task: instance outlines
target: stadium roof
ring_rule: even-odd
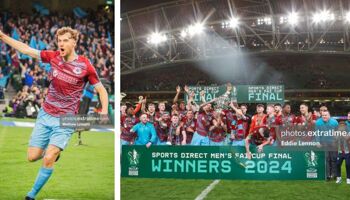
[[[135,10],[144,8],[150,6],[162,3],[168,2],[170,1],[162,0],[141,0],[143,1],[138,1],[136,4],[135,1],[122,1],[121,4],[121,13],[123,13]]]
[[[335,1],[331,0],[218,0],[198,0],[188,1],[184,0],[168,1],[150,0],[132,6],[132,3],[122,2],[122,9],[128,12],[122,13],[121,26],[121,68],[122,72],[133,70],[152,65],[187,60],[207,59],[213,56],[231,55],[240,52],[292,51],[301,52],[338,52],[349,53],[350,37],[349,33],[350,23],[350,2],[346,0]]]

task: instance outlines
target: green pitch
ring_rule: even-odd
[[[310,199],[314,200],[327,199],[339,199],[350,200],[350,185],[346,185],[345,166],[343,166],[342,173],[343,181],[341,185],[335,184],[335,181],[328,182],[322,181],[237,181],[221,180],[207,196],[205,200],[230,200],[234,199],[241,200],[253,200],[272,199],[301,200]],[[164,179],[127,178],[121,178],[121,200],[142,200],[153,199],[166,200],[170,199],[175,200],[193,200],[206,188],[214,181],[212,180],[196,180]]]
[[[114,133],[109,133],[85,132],[81,135],[86,146],[74,146],[77,142],[77,135],[74,134],[67,148],[62,154],[60,159],[56,164],[53,174],[36,199],[38,200],[47,199],[51,199],[88,200],[114,200]],[[26,159],[27,147],[32,128],[5,127],[0,125],[0,200],[21,200],[31,188],[41,164],[41,160],[30,164]]]
[[[223,180],[218,183],[205,199],[208,200],[230,200],[235,199],[239,200],[274,199],[282,199],[291,200],[298,199],[302,200],[309,199],[317,200],[322,199],[342,199],[346,200],[350,199],[350,185],[346,185],[343,177],[343,182],[341,185],[337,185],[333,182],[311,181],[231,181]],[[121,199],[124,200],[156,199],[163,200],[171,199],[186,200],[194,200],[213,180],[190,180],[168,179],[149,179],[127,178],[121,178]]]

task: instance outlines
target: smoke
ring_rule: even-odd
[[[276,84],[283,79],[283,75],[260,58],[255,55],[255,53],[239,48],[239,44],[236,43],[235,39],[225,39],[215,33],[211,32],[200,35],[200,40],[194,40],[193,43],[198,46],[201,51],[201,55],[205,58],[196,63],[196,67],[202,71],[206,72],[216,83],[232,82],[234,84]]]

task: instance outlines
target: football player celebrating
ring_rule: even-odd
[[[166,106],[165,102],[161,102],[158,104],[158,108],[159,110],[160,111],[156,112],[155,119],[157,121],[159,121],[162,115],[166,110]]]
[[[250,133],[254,130],[256,129],[254,128],[261,126],[266,125],[266,119],[267,117],[265,113],[264,115],[264,105],[260,104],[259,103],[256,107],[256,110],[257,114],[255,114],[252,118],[252,120],[250,126],[249,133]]]
[[[294,123],[295,124],[310,127],[308,128],[313,128],[314,125],[317,117],[313,114],[310,112],[309,112],[308,108],[309,108],[307,104],[303,103],[300,106],[300,111],[301,115],[295,118]]]
[[[171,119],[171,123],[169,127],[168,137],[167,144],[170,145],[186,145],[186,132],[184,132],[181,125],[180,124],[179,116],[177,115],[173,115]]]
[[[196,121],[194,117],[194,114],[192,110],[188,110],[185,117],[181,120],[181,125],[183,128],[182,132],[186,135],[186,144],[191,144],[191,143],[193,136],[193,135],[196,130]]]
[[[252,116],[251,115],[247,113],[248,107],[246,104],[241,104],[240,106],[240,110],[241,110],[243,114],[246,119],[245,121],[244,119],[244,127],[248,128],[245,131],[245,135],[246,133],[245,137],[247,136],[249,132],[249,128],[251,123]]]
[[[248,160],[249,159],[251,159],[250,144],[256,145],[258,150],[258,152],[262,152],[264,146],[271,143],[271,140],[269,128],[265,125],[261,126],[258,126],[253,129],[252,132],[250,132],[245,141],[246,152]]]
[[[132,127],[138,123],[138,119],[135,116],[134,109],[131,107],[130,106],[127,110],[127,114],[122,123],[121,130],[121,136],[120,134],[121,140],[121,146],[124,145],[128,145],[133,144],[134,140],[136,136],[135,133],[133,133],[130,131]]]
[[[197,117],[196,126],[196,130],[193,136],[191,143],[191,145],[202,146],[208,146],[209,144],[209,140],[208,136],[209,132],[209,129],[211,125],[212,120],[211,109],[211,105],[210,103],[206,103],[205,105],[204,103],[202,108],[201,106],[199,113]]]
[[[156,130],[158,138],[157,146],[158,145],[167,145],[168,139],[169,128],[171,123],[170,116],[169,112],[165,111],[164,111],[161,117],[156,123]]]
[[[245,139],[247,134],[246,133],[248,129],[248,125],[246,121],[245,115],[244,115],[242,110],[240,109],[238,110],[236,110],[236,114],[233,116],[233,120],[231,122],[231,134],[232,146],[245,146]]]
[[[293,125],[293,123],[295,119],[295,115],[291,113],[291,108],[290,104],[286,103],[285,105],[284,103],[282,114],[282,118],[283,126],[288,127],[292,125]]]
[[[51,68],[49,74],[50,85],[47,96],[40,111],[29,143],[28,152],[28,161],[33,162],[43,158],[43,164],[39,171],[38,175],[32,188],[24,199],[33,200],[50,177],[52,175],[54,163],[60,154],[66,147],[75,129],[60,126],[60,117],[64,115],[74,115],[78,113],[79,103],[80,98],[85,85],[88,81],[93,86],[99,95],[102,106],[102,115],[107,116],[108,112],[108,96],[107,92],[99,79],[95,69],[90,63],[88,58],[77,55],[75,51],[79,36],[78,31],[68,27],[63,27],[57,30],[55,38],[56,38],[59,50],[55,51],[44,50],[40,51],[32,48],[26,44],[16,40],[6,35],[0,30],[0,40],[16,50],[33,58],[38,59],[45,63],[51,63]]]
[[[212,146],[221,146],[224,144],[225,136],[226,138],[227,127],[223,120],[222,119],[221,113],[218,112],[214,114],[214,118],[212,124],[213,125],[209,128],[210,134],[209,133],[210,144]]]

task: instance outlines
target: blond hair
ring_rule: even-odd
[[[73,29],[69,27],[63,27],[59,29],[58,29],[56,33],[56,38],[57,40],[58,36],[63,35],[66,33],[70,33],[72,37],[70,37],[76,41],[78,41],[79,37],[79,31],[75,29]]]

